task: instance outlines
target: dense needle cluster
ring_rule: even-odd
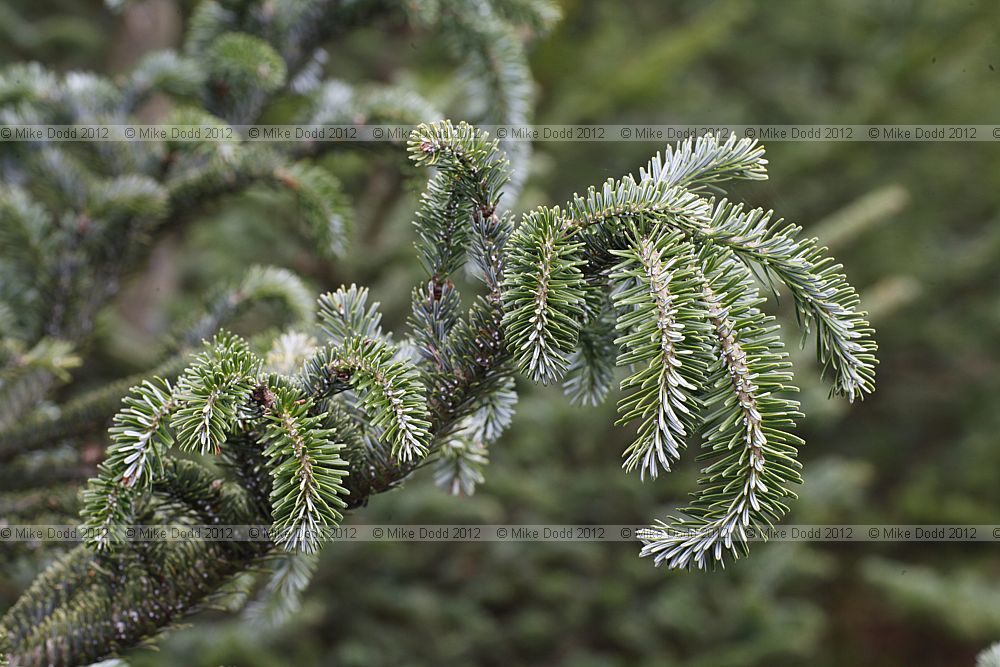
[[[773,318],[762,313],[758,276],[789,289],[805,326],[816,327],[820,358],[833,378],[834,390],[854,399],[872,391],[875,346],[854,292],[813,241],[797,241],[794,228],[770,221],[770,215],[704,197],[703,188],[727,177],[761,177],[764,151],[751,142],[700,137],[654,159],[640,177],[610,181],[561,207],[527,212],[517,227],[497,208],[509,167],[498,145],[468,125],[443,123],[418,128],[408,145],[414,161],[436,168],[415,219],[427,281],[414,289],[409,333],[400,343],[382,329],[380,313],[364,288],[346,287],[319,299],[318,324],[281,334],[263,354],[235,335],[218,333],[172,382],[157,377],[134,386],[114,420],[107,457],[85,493],[84,518],[96,537],[87,558],[128,564],[137,548],[121,543],[119,527],[152,516],[176,516],[178,499],[197,499],[189,485],[205,484],[171,449],[219,459],[232,474],[223,487],[228,510],[198,498],[189,509],[218,522],[225,515],[273,522],[275,545],[290,552],[276,559],[273,591],[285,590],[287,576],[305,586],[318,529],[339,524],[344,511],[401,482],[417,464],[434,460],[436,482],[451,493],[468,494],[482,481],[490,447],[511,420],[516,397],[511,374],[515,367],[537,382],[565,381],[566,392],[580,401],[599,402],[609,392],[617,367],[625,369],[620,422],[635,425],[638,436],[625,452],[625,469],[652,478],[674,466],[688,443],[701,435],[703,480],[689,507],[645,532],[642,553],[673,567],[706,566],[746,552],[748,529],[780,519],[799,473],[790,369]],[[486,288],[464,314],[452,275],[468,262]],[[262,555],[246,546],[231,565],[237,571]],[[20,606],[10,612],[10,626],[25,612]],[[53,567],[68,572],[70,560]]]
[[[673,567],[707,567],[747,553],[747,530],[781,519],[799,476],[790,367],[774,319],[762,312],[762,287],[789,293],[803,328],[815,333],[818,357],[835,393],[858,400],[873,390],[876,344],[855,292],[823,247],[767,212],[714,198],[726,180],[766,178],[764,151],[754,141],[705,136],[668,148],[637,173],[587,190],[561,207],[541,207],[516,219],[508,211],[525,171],[528,144],[496,141],[468,124],[444,121],[417,127],[406,146],[411,161],[432,171],[413,220],[423,277],[413,288],[406,331],[387,332],[367,288],[350,285],[314,299],[305,285],[288,270],[258,266],[211,298],[202,312],[178,325],[158,366],[47,411],[34,409],[46,392],[69,377],[97,317],[124,275],[143,259],[145,243],[214,199],[257,185],[286,193],[320,255],[333,260],[347,250],[352,209],[335,176],[316,160],[327,145],[272,146],[239,141],[13,145],[0,165],[0,312],[0,463],[30,481],[74,471],[51,463],[45,448],[73,449],[79,437],[110,428],[107,452],[82,493],[82,515],[92,541],[59,557],[0,621],[0,651],[13,665],[89,663],[128,649],[233,591],[258,594],[246,612],[259,617],[287,614],[316,569],[319,533],[380,492],[396,488],[419,466],[432,465],[435,483],[451,494],[468,495],[483,483],[491,449],[514,418],[517,371],[536,382],[561,384],[574,401],[594,406],[620,382],[620,422],[636,432],[623,454],[625,470],[652,479],[676,467],[688,445],[701,446],[702,480],[688,507],[653,525],[643,536],[642,554]],[[440,30],[465,60],[471,88],[469,115],[485,122],[526,122],[531,87],[519,34],[546,31],[557,14],[548,2],[335,3],[291,0],[268,3],[202,2],[195,8],[183,50],[152,54],[119,83],[80,73],[58,76],[32,64],[0,70],[0,109],[6,122],[123,122],[152,94],[167,94],[178,100],[167,124],[234,124],[252,122],[281,94],[298,96],[301,121],[315,123],[394,122],[414,125],[440,115],[409,91],[322,79],[322,41],[383,11],[398,11],[417,28]],[[127,523],[271,524],[271,541],[139,543],[122,539]],[[227,334],[227,324],[261,301],[279,305],[281,332],[258,337]],[[61,511],[76,511],[75,494]],[[459,292],[477,282],[470,299]]]
[[[803,328],[816,331],[818,357],[836,392],[854,401],[873,390],[876,344],[856,294],[834,262],[813,239],[798,239],[799,227],[774,220],[770,211],[750,210],[706,194],[724,180],[766,178],[764,150],[752,140],[706,136],[684,142],[653,158],[637,177],[628,176],[577,196],[563,208],[545,208],[529,213],[511,239],[505,283],[505,328],[510,349],[523,373],[543,384],[564,379],[568,393],[581,401],[599,401],[611,387],[614,364],[626,370],[620,404],[621,423],[637,425],[638,437],[624,452],[624,468],[652,478],[672,467],[689,441],[700,435],[704,461],[702,484],[688,508],[645,531],[643,554],[674,567],[705,566],[747,552],[747,529],[777,520],[787,511],[783,500],[793,495],[789,485],[800,481],[796,450],[801,441],[790,432],[798,413],[790,369],[775,322],[761,311],[760,285],[790,293]]]

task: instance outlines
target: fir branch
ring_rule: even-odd
[[[116,549],[125,541],[122,527],[133,523],[138,493],[136,489],[122,483],[119,471],[107,464],[103,463],[98,467],[98,475],[90,479],[81,494],[81,515],[86,536],[86,543],[88,547],[99,553]]]
[[[518,399],[514,379],[506,374],[495,386],[491,391],[484,392],[475,409],[463,421],[463,430],[472,434],[475,439],[488,443],[496,442],[513,421],[514,409]]]
[[[579,266],[585,263],[580,257],[581,244],[566,237],[560,210],[543,208],[527,214],[510,241],[504,285],[504,328],[508,342],[521,370],[534,380],[546,383],[557,380],[564,374],[578,339],[585,295],[585,283]]]
[[[371,125],[384,124],[414,126],[434,121],[445,116],[426,99],[414,91],[396,86],[373,85],[354,87],[342,80],[326,79],[313,93],[314,107],[308,119],[309,124],[324,125],[364,124]],[[309,142],[296,150],[312,154],[328,149],[323,142]]]
[[[502,284],[504,280],[507,244],[512,232],[510,215],[498,215],[494,212],[492,216],[473,216],[473,238],[470,249],[470,256],[479,276],[486,288],[486,293],[477,296],[467,316],[457,323],[449,339],[454,353],[454,365],[449,373],[437,373],[428,379],[428,399],[431,427],[436,439],[444,438],[455,432],[463,420],[481,405],[482,398],[502,391],[511,384],[511,361],[502,327],[503,307]]]
[[[483,123],[519,126],[530,122],[530,108],[533,95],[533,87],[523,44],[505,18],[498,14],[493,2],[479,2],[475,0],[456,0],[444,3],[426,2],[407,4],[407,10],[418,23],[438,26],[443,29],[454,52],[465,63],[471,92],[468,98],[471,102],[470,113]],[[530,143],[507,139],[502,144],[502,148],[514,167],[512,174],[515,180],[509,184],[507,195],[511,200],[515,199],[521,188],[531,150]],[[509,17],[518,12],[508,3],[505,14]]]
[[[459,433],[449,439],[440,447],[434,469],[434,481],[437,486],[454,496],[466,496],[473,495],[477,486],[483,483],[485,479],[483,471],[489,462],[487,446],[484,442],[465,433]]]
[[[273,481],[271,496],[273,511],[273,528],[278,536],[276,542],[290,551],[314,552],[318,549],[321,528],[338,525],[343,516],[339,510],[347,506],[341,497],[347,493],[341,483],[346,474],[346,463],[339,455],[343,445],[330,439],[331,432],[319,427],[326,415],[311,415],[312,402],[300,392],[281,387],[274,389],[265,411],[265,426],[262,440]]]
[[[504,251],[511,232],[509,217],[497,215],[497,207],[509,182],[509,164],[497,142],[464,123],[455,126],[447,121],[417,128],[412,134],[409,144],[411,157],[418,165],[437,167],[421,204],[429,205],[438,199],[444,207],[436,213],[427,213],[417,220],[418,230],[426,243],[435,242],[441,250],[422,250],[431,280],[414,290],[411,322],[414,340],[422,349],[424,380],[428,387],[431,413],[445,415],[439,436],[449,432],[471,408],[477,394],[470,391],[479,384],[481,392],[488,392],[493,384],[502,381],[506,356],[499,326],[501,309],[501,285],[504,269]],[[460,299],[449,276],[468,257],[476,274],[486,287],[486,294],[477,298],[465,319],[459,316]],[[447,191],[437,187],[437,182],[448,182]]]
[[[432,175],[425,192],[421,196],[420,207],[413,222],[419,239],[417,246],[421,263],[433,283],[439,283],[463,265],[470,232],[469,220],[472,214],[472,202],[465,198],[461,190],[462,182],[460,178],[441,173]]]
[[[91,576],[94,572],[92,552],[84,548],[77,548],[57,558],[55,562],[36,579],[22,597],[5,613],[0,633],[15,647],[35,631],[38,625],[57,610],[64,607],[84,588],[88,586]]]
[[[511,423],[517,398],[513,379],[506,375],[491,391],[487,391],[476,408],[462,419],[454,432],[444,438],[438,449],[438,459],[435,463],[434,481],[437,485],[452,495],[473,495],[477,486],[485,481],[484,471],[489,462],[489,446],[498,439]]]
[[[39,317],[53,335],[83,338],[147,235],[199,210],[210,200],[258,182],[299,188],[307,178],[288,170],[284,152],[230,141],[213,146],[167,142],[165,156],[154,143],[135,149],[116,144],[90,145],[97,159],[76,160],[71,151],[39,149],[25,177],[51,209],[66,213],[67,233],[60,236],[56,263],[65,269],[52,284],[52,316]],[[107,526],[116,525],[135,515],[165,517],[173,510],[218,522],[226,505],[236,508],[225,519],[248,523],[271,511],[259,503],[260,490],[270,486],[258,473],[267,466],[236,442],[252,441],[266,416],[267,391],[259,395],[261,363],[242,342],[216,341],[214,348],[198,357],[170,394],[168,385],[141,387],[119,418],[112,454],[88,493],[104,502]],[[0,78],[0,101],[30,100],[34,122],[51,122],[50,111],[75,122],[117,119],[155,88],[193,98],[197,87],[225,119],[250,121],[313,53],[313,45],[351,21],[321,19],[366,16],[370,10],[319,0],[301,4],[266,21],[249,7],[205,1],[198,6],[184,57],[151,57],[120,90],[111,81],[85,74],[51,78],[42,70],[31,75],[61,88],[55,97],[15,76],[12,82]],[[508,177],[506,159],[494,146],[483,164],[463,163],[461,152],[452,154],[462,170],[472,166],[462,194],[472,202],[468,249],[488,292],[476,299],[467,319],[456,323],[449,341],[457,356],[453,371],[425,397],[412,366],[393,360],[399,352],[378,340],[384,351],[367,360],[369,341],[343,339],[346,356],[358,355],[350,384],[363,397],[400,398],[389,391],[402,387],[401,405],[389,401],[392,418],[367,420],[389,440],[419,440],[424,448],[462,422],[478,436],[498,435],[509,418],[509,397],[498,391],[495,405],[479,399],[509,382],[508,360],[500,327],[500,287],[503,276],[503,251],[511,225],[495,211]],[[201,544],[129,548],[92,558],[87,591],[57,604],[14,649],[18,660],[56,663],[94,660],[139,642],[204,603],[225,580],[262,555],[255,544]],[[489,27],[497,45],[482,43],[484,68],[505,67],[499,87],[509,109],[518,102],[518,77],[527,81],[520,47],[504,20],[538,22],[537,18],[520,19],[524,3],[511,3],[503,19],[477,22],[478,3],[467,3],[464,31]],[[155,440],[166,443],[168,418],[182,448],[221,453],[249,493],[219,495],[215,476],[191,475],[201,464],[192,462],[182,470],[147,447]],[[374,493],[400,481],[410,470],[418,447],[410,441],[396,462],[379,467],[380,480],[367,489]],[[307,215],[327,223],[330,188],[310,187]],[[274,377],[270,392],[291,391],[299,378]],[[331,419],[311,403],[298,421]],[[469,129],[470,144],[457,143],[458,148],[489,143]],[[89,173],[90,164],[103,162],[108,170]],[[305,430],[319,437],[318,421]],[[37,147],[16,146],[19,155]],[[364,3],[382,12],[384,3]]]
[[[599,256],[599,245],[605,237],[620,242],[626,233],[634,227],[640,233],[647,233],[651,228],[664,224],[676,224],[676,221],[704,216],[710,213],[710,205],[696,194],[663,180],[657,181],[646,179],[637,181],[629,175],[619,180],[609,179],[599,188],[591,186],[584,196],[576,195],[566,208],[567,225],[593,235],[588,237],[588,249]]]
[[[146,382],[132,390],[111,431],[113,442],[106,459],[99,467],[97,477],[92,479],[83,493],[83,516],[91,545],[102,552],[121,543],[120,529],[133,518],[140,492],[158,479],[163,471],[160,451],[172,444],[171,430],[177,433],[177,442],[182,449],[199,449],[203,454],[213,449],[218,455],[221,444],[235,428],[240,403],[249,395],[252,381],[260,364],[240,338],[221,334],[206,351],[197,356],[191,367],[182,375],[173,391],[162,381]]]
[[[319,565],[318,555],[314,553],[296,552],[278,552],[266,558],[265,567],[270,571],[270,575],[259,596],[246,607],[244,614],[251,622],[270,627],[278,626],[290,618],[301,606],[301,599]]]
[[[4,617],[3,624],[14,644],[11,663],[57,665],[88,664],[137,644],[152,637],[209,601],[219,588],[272,547],[267,542],[237,541],[171,541],[147,543],[135,542],[130,549],[98,554],[86,546],[78,547],[47,570]],[[261,518],[250,511],[242,491],[220,484],[214,476],[193,462],[171,461],[164,466],[164,476],[157,479],[153,490],[169,504],[161,505],[167,523],[189,513],[203,524],[234,525],[257,523]]]
[[[610,250],[628,248],[632,232],[644,235],[652,234],[662,227],[670,229],[678,228],[678,220],[685,220],[710,213],[710,207],[705,200],[684,188],[674,186],[665,181],[644,180],[637,182],[630,175],[619,180],[609,179],[599,187],[589,187],[585,195],[577,195],[566,205],[564,226],[582,243],[588,262],[584,269],[589,280],[597,280],[618,261]]]
[[[254,305],[266,302],[279,303],[289,325],[296,326],[312,324],[315,317],[314,294],[297,275],[284,268],[268,266],[252,266],[239,282],[220,292],[208,301],[204,312],[191,324],[186,324],[178,337],[182,348],[194,346],[213,335],[216,331],[232,322]]]
[[[134,519],[181,517],[211,523],[272,521],[285,547],[313,551],[318,528],[339,522],[341,513],[398,484],[432,454],[438,454],[436,480],[453,492],[471,493],[482,480],[490,445],[509,424],[516,395],[509,372],[514,361],[535,380],[556,380],[570,366],[569,390],[596,403],[610,382],[613,344],[624,346],[617,363],[634,369],[622,386],[634,392],[620,404],[624,421],[639,421],[639,435],[624,464],[654,475],[674,461],[685,439],[702,424],[706,465],[703,486],[685,513],[651,529],[642,553],[674,567],[703,566],[746,552],[746,529],[780,519],[797,473],[794,402],[783,397],[792,380],[771,319],[763,315],[748,265],[789,285],[804,320],[812,319],[820,334],[820,359],[835,371],[838,390],[851,396],[870,391],[874,346],[860,340],[870,334],[853,292],[813,242],[796,242],[793,231],[763,224],[769,216],[712,204],[697,193],[729,178],[763,178],[763,152],[751,142],[699,138],[653,159],[638,180],[628,177],[592,189],[565,208],[532,211],[516,232],[497,208],[509,183],[509,166],[497,143],[467,125],[444,122],[417,129],[408,146],[416,164],[436,167],[417,216],[418,248],[429,277],[414,292],[412,355],[392,345],[364,288],[344,288],[319,300],[323,347],[302,332],[279,337],[268,356],[268,372],[243,339],[221,334],[175,384],[147,383],[137,388],[116,420],[110,454],[85,494],[84,519],[99,532],[99,555],[84,551],[51,569],[43,587],[5,616],[3,634],[13,637],[15,660],[54,663],[94,660],[133,644],[207,603],[232,576],[253,567],[274,545],[241,542],[140,545],[111,550],[115,528]],[[150,230],[169,212],[175,218],[214,197],[257,183],[278,184],[299,193],[304,214],[325,234],[339,204],[328,177],[269,148],[171,144],[165,183],[126,177],[95,177],[64,151],[39,151],[33,170],[52,164],[52,183],[40,187],[40,199],[94,214],[101,232]],[[187,55],[206,58],[219,112],[227,118],[256,115],[272,91],[280,90],[306,56],[313,37],[330,29],[304,25],[323,13],[324,1],[299,6],[273,24],[268,45],[246,8],[203,2]],[[538,23],[517,0],[494,7],[466,2],[431,7],[432,21],[481,21],[477,29],[495,43],[477,45],[497,74],[501,98],[516,92],[519,42],[511,49],[507,21]],[[93,259],[115,277],[128,265],[108,253],[134,249],[137,237],[90,250],[71,233],[60,241],[59,259],[80,271],[50,283],[58,305],[55,329],[82,332],[106,294],[75,303],[81,287],[72,282]],[[110,82],[86,76],[74,84],[86,96],[71,103],[73,114],[113,113],[124,97]],[[468,260],[486,287],[464,318],[450,275]],[[302,289],[265,275],[250,291],[282,296],[304,315]],[[162,455],[174,431],[181,449],[221,454],[222,468]],[[235,101],[249,65],[265,66],[253,95]],[[0,77],[0,98],[34,95],[33,87]],[[611,340],[607,292],[617,308],[620,339]],[[18,215],[49,225],[37,209],[21,206]],[[134,165],[144,156],[116,156],[117,164]],[[298,30],[309,38],[298,48],[292,39]],[[244,62],[226,62],[240,52]]]
[[[702,287],[712,331],[716,358],[703,400],[705,407],[704,456],[713,460],[703,469],[704,483],[682,515],[657,524],[644,535],[642,556],[653,556],[657,564],[665,562],[671,567],[708,567],[710,563],[725,564],[725,557],[747,554],[747,528],[769,527],[788,510],[782,499],[795,496],[786,485],[800,482],[797,448],[803,442],[791,433],[799,405],[781,394],[793,390],[788,362],[772,319],[756,309],[762,301],[748,271],[737,264],[727,252],[707,251],[703,258],[704,280]]]
[[[268,95],[274,93],[285,84],[287,75],[287,64],[268,42],[247,33],[231,32],[216,36],[205,50],[204,56],[208,74],[208,86],[211,91],[210,108],[231,121],[244,122],[257,116]]]
[[[119,380],[69,401],[54,415],[36,413],[10,429],[0,430],[0,462],[7,462],[17,457],[74,437],[92,433],[106,426],[107,422],[121,404],[122,397],[130,389],[151,376],[172,380],[186,367],[188,359],[186,354],[179,354],[169,359],[162,364],[149,371]]]
[[[867,313],[859,310],[860,298],[842,272],[843,267],[826,254],[826,248],[819,246],[817,238],[799,239],[800,226],[772,219],[772,212],[759,209],[744,210],[742,206],[723,200],[715,208],[711,218],[697,227],[697,233],[707,242],[727,247],[748,266],[761,266],[772,282],[786,286],[794,300],[799,320],[807,332],[815,326],[818,354],[824,372],[833,376],[833,392],[852,400],[873,392],[877,345],[874,340],[874,331],[867,321]]]
[[[673,186],[682,186],[690,190],[695,190],[731,179],[762,180],[767,179],[765,152],[755,139],[745,138],[737,140],[736,134],[732,133],[723,143],[713,134],[709,133],[695,138],[689,138],[674,146],[668,146],[662,155],[658,153],[650,160],[645,169],[640,169],[639,181],[663,182]]]
[[[508,213],[498,215],[494,212],[492,216],[474,215],[472,222],[473,234],[469,249],[469,255],[475,276],[484,283],[486,290],[486,300],[498,307],[501,300],[502,283],[505,270],[505,257],[508,244],[514,228],[512,215]]]
[[[174,380],[188,363],[186,350],[214,333],[219,327],[228,323],[253,304],[273,300],[280,301],[289,313],[294,324],[309,323],[314,319],[313,298],[299,278],[285,269],[270,267],[251,267],[240,282],[211,301],[206,310],[182,335],[178,353],[150,371],[126,378],[67,402],[56,415],[36,414],[8,429],[0,430],[0,463],[64,439],[89,433],[103,426],[119,405],[122,396],[131,388],[151,376]],[[0,353],[9,347],[9,365],[13,370],[40,366],[49,373],[62,377],[66,370],[78,362],[64,345],[43,339],[27,354],[11,341],[0,345]],[[11,377],[0,369],[0,394],[5,393]],[[32,377],[31,384],[39,384],[39,379]]]
[[[603,303],[600,310],[589,317],[587,322],[581,329],[576,349],[570,359],[563,385],[564,391],[574,404],[596,406],[603,402],[611,388],[613,382],[618,351],[615,327],[616,318],[613,307],[608,299],[602,299]],[[598,293],[603,297],[603,290]]]
[[[639,237],[626,251],[611,251],[623,260],[611,273],[612,284],[617,288],[612,297],[619,314],[616,326],[621,335],[615,342],[624,349],[616,361],[619,366],[636,368],[621,384],[622,390],[632,390],[631,394],[619,402],[620,424],[639,421],[638,437],[626,450],[624,467],[627,472],[639,467],[642,479],[647,475],[655,479],[661,469],[669,471],[672,463],[678,459],[686,438],[697,426],[697,403],[694,396],[706,370],[703,360],[700,304],[691,256],[693,251],[680,234],[664,233],[655,238]]]
[[[418,245],[422,262],[434,284],[440,283],[464,263],[471,230],[470,219],[473,215],[482,220],[493,216],[500,200],[500,195],[510,176],[509,163],[495,140],[490,140],[476,129],[463,122],[455,126],[446,121],[418,127],[412,134],[408,144],[409,155],[415,164],[437,168],[437,173],[430,179],[427,190],[421,198],[421,205],[415,223],[421,241]]]
[[[221,333],[213,342],[209,349],[196,356],[194,362],[177,381],[176,389],[177,411],[172,420],[178,446],[184,450],[218,454],[222,444],[235,430],[240,414],[240,407],[252,391],[262,362],[250,350],[245,341],[236,336]]]
[[[172,395],[172,389],[168,381],[155,377],[133,388],[123,401],[124,407],[115,417],[110,432],[112,442],[105,459],[108,468],[121,471],[119,478],[121,484],[127,487],[147,488],[153,479],[162,473],[161,450],[169,447],[172,443],[172,437],[166,425],[177,404]]]
[[[324,294],[319,299],[318,317],[320,326],[330,343],[335,346],[344,346],[348,340],[357,337],[378,339],[383,337],[381,325],[381,315],[378,301],[368,305],[368,288],[352,285],[348,288],[343,286],[335,292]]]
[[[835,392],[853,400],[873,391],[876,344],[864,312],[859,310],[859,298],[842,273],[842,266],[833,262],[814,239],[796,239],[801,227],[771,221],[771,214],[758,209],[744,212],[741,206],[723,201],[717,205],[675,185],[662,171],[659,178],[647,176],[638,183],[629,177],[617,182],[608,181],[602,189],[590,188],[586,197],[577,197],[568,207],[569,223],[582,229],[582,238],[598,270],[606,264],[607,248],[623,245],[623,231],[630,223],[646,230],[653,225],[666,225],[685,232],[697,245],[718,244],[730,248],[745,264],[764,267],[766,275],[786,286],[795,300],[798,314],[804,327],[816,326],[819,357],[825,371],[833,376]]]
[[[449,279],[440,284],[433,279],[425,285],[414,289],[412,295],[412,310],[409,322],[414,344],[421,358],[435,370],[446,373],[451,371],[456,355],[450,341],[450,336],[461,315],[461,298],[453,283]]]
[[[495,211],[504,186],[509,180],[509,162],[495,139],[491,140],[476,128],[463,122],[455,126],[449,120],[418,127],[412,134],[408,143],[408,152],[413,162],[419,165],[436,167],[440,171],[458,182],[459,191],[469,199],[487,217]]]
[[[5,336],[22,336],[41,328],[38,316],[40,302],[51,289],[52,274],[46,270],[51,260],[48,256],[56,245],[53,241],[56,232],[47,211],[23,188],[3,187],[0,191],[0,247],[17,248],[19,252],[8,252],[0,255],[0,300],[10,308],[9,328],[5,327]]]
[[[305,382],[315,396],[327,395],[351,388],[355,393],[372,426],[381,430],[385,440],[392,444],[392,455],[405,464],[420,459],[427,453],[430,442],[425,391],[413,366],[404,362],[394,361],[395,351],[384,342],[376,339],[355,337],[336,347],[325,347],[306,365]]]
[[[287,168],[278,168],[275,172],[275,180],[295,194],[310,237],[316,244],[322,255],[332,259],[342,257],[346,252],[353,225],[351,208],[338,180],[328,171],[320,166],[299,162]]]
[[[171,50],[164,50],[149,53],[139,62],[131,73],[122,91],[122,110],[126,112],[132,111],[153,94],[160,92],[176,97],[195,98],[199,95],[205,83],[206,73],[195,59],[182,56]]]

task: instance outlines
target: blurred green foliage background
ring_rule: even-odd
[[[299,614],[280,628],[262,629],[226,614],[204,614],[163,642],[161,652],[138,651],[127,659],[133,665],[650,665],[972,665],[977,652],[1000,636],[1000,559],[994,543],[770,543],[722,573],[657,571],[631,544],[504,544],[368,543],[331,546]],[[768,145],[771,180],[739,186],[735,194],[796,221],[831,245],[871,313],[881,347],[878,392],[861,406],[828,401],[809,351],[795,354],[802,387],[805,481],[788,523],[991,523],[1000,518],[1000,376],[995,349],[1000,322],[1000,152],[995,143],[776,142]],[[1000,123],[1000,5],[988,0],[940,3],[894,0],[600,2],[565,0],[563,20],[549,37],[532,47],[537,123],[706,123]],[[221,281],[238,277],[251,262],[287,266],[307,277],[319,292],[350,281],[369,285],[392,326],[400,327],[417,273],[410,223],[421,181],[405,164],[402,152],[373,147],[326,157],[356,199],[359,221],[352,258],[337,266],[323,265],[309,251],[273,194],[250,192],[213,209],[158,250],[109,314],[82,373],[85,385],[148,367],[164,332]],[[405,523],[646,523],[682,500],[694,483],[694,462],[652,484],[621,474],[619,457],[629,434],[614,427],[614,399],[599,409],[576,409],[557,391],[524,384],[515,425],[494,450],[485,485],[471,498],[447,498],[421,473],[403,489],[377,498],[350,521]],[[88,3],[50,0],[0,6],[0,57],[5,61],[36,59],[60,69],[126,70],[142,50],[177,43],[187,4],[149,0],[118,16]],[[458,94],[446,83],[457,64],[431,36],[371,28],[333,45],[329,69],[344,80],[406,81],[447,110]],[[608,178],[637,170],[661,144],[552,142],[536,144],[529,180],[515,210],[558,201]],[[32,575],[18,570],[0,593],[5,606]]]

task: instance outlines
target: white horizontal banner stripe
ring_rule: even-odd
[[[704,124],[684,125],[477,125],[480,129],[505,142],[671,142],[709,134],[726,137],[734,133],[741,138],[759,139],[764,142],[806,141],[839,142],[985,142],[1000,141],[1000,125],[829,125]],[[0,124],[0,142],[194,142],[341,143],[372,142],[405,143],[415,125],[348,125],[326,124],[284,125],[192,125],[136,124],[20,125]]]
[[[631,542],[663,534],[661,528],[639,525],[507,524],[465,525],[347,524],[342,526],[320,526],[312,529],[319,541],[404,542]],[[0,526],[0,542],[78,542],[112,534],[127,542],[195,541],[274,541],[282,532],[267,525],[116,525],[93,529],[72,525],[23,524]],[[771,527],[747,527],[747,541],[833,542],[1000,542],[1000,525],[945,525],[853,524],[833,525],[790,524]],[[670,535],[685,536],[685,529],[671,528]],[[702,535],[692,527],[688,533]]]

